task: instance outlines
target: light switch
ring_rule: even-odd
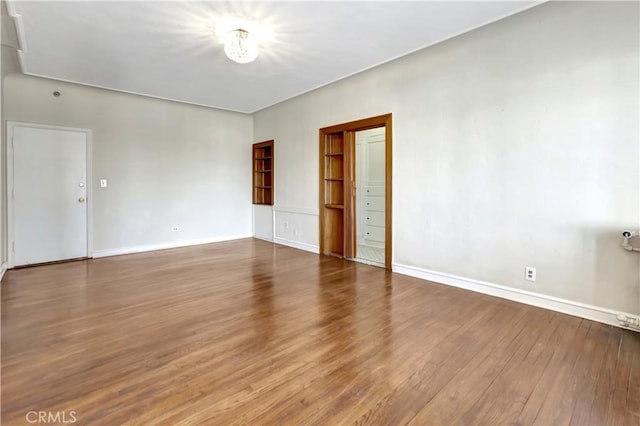
[[[100,179],[100,187],[102,188],[106,188],[107,186],[107,180],[105,179]]]

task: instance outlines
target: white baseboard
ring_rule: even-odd
[[[174,242],[151,245],[140,246],[120,248],[115,249],[99,250],[93,252],[93,258],[97,258],[137,253],[160,250],[184,247],[234,240],[246,238],[251,238],[252,234],[243,234],[241,235],[224,236],[211,238]]]
[[[0,267],[0,284],[1,282],[3,277],[8,268],[8,265],[5,261]]]
[[[273,241],[275,243],[306,251],[314,253],[319,255],[319,247],[315,245],[290,240],[277,237],[275,237]]]
[[[394,263],[391,270],[398,273],[438,283],[452,286],[539,307],[603,323],[624,328],[617,320],[617,316],[621,314],[631,317],[638,317],[636,315],[572,301],[541,294],[490,283],[433,271],[411,266]]]
[[[365,259],[361,258],[355,258],[354,261],[368,265],[373,266],[384,268],[385,268],[385,264],[383,263],[378,262]]]
[[[271,239],[266,237],[255,235],[253,235],[253,238],[260,239],[260,240],[269,242],[273,243],[273,239]]]

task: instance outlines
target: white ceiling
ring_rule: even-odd
[[[9,11],[17,15],[18,33],[22,33],[24,71],[29,74],[190,103],[250,113],[496,20],[541,3],[526,1],[484,2],[385,2],[293,2],[165,1],[105,2],[9,1]],[[266,34],[257,61],[240,66],[226,58],[216,28],[223,17],[240,17],[257,23]]]

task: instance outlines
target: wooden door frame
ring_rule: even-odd
[[[86,192],[87,214],[87,258],[93,258],[93,205],[92,168],[92,130],[88,129],[58,126],[24,122],[12,121],[7,121],[6,131],[7,151],[5,166],[7,173],[7,242],[7,268],[14,268],[14,252],[13,247],[15,236],[15,222],[14,199],[13,193],[14,189],[14,129],[17,127],[24,127],[37,129],[78,132],[85,134],[86,152]]]
[[[319,162],[320,166],[319,199],[320,253],[324,253],[324,206],[323,202],[324,182],[323,178],[324,170],[323,145],[326,136],[343,132],[345,144],[355,142],[355,132],[374,128],[385,127],[385,263],[385,268],[391,271],[392,253],[392,162],[392,113],[377,116],[322,128],[319,130],[320,152]],[[351,231],[352,235],[348,240],[351,244],[355,244],[355,225]],[[356,222],[352,207],[350,211],[352,224]],[[345,188],[347,194],[352,194],[353,187]],[[349,163],[354,167],[355,161],[350,159]],[[353,197],[349,198],[353,205]]]

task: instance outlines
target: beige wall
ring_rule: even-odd
[[[318,128],[385,113],[393,113],[394,149],[393,197],[394,263],[633,313],[640,313],[640,256],[621,249],[621,230],[640,226],[639,67],[638,2],[551,2],[254,114],[255,140],[275,139],[277,146],[276,237],[317,246],[318,160]],[[537,267],[537,283],[524,280],[524,266]],[[290,225],[287,230],[281,224],[285,219]]]
[[[4,97],[5,118],[9,120],[89,129],[93,131],[93,209],[94,252],[105,252],[251,235],[251,170],[252,116],[166,101],[21,75],[12,75],[5,78]],[[108,188],[99,188],[99,179],[108,179]],[[52,91],[61,91],[60,98],[52,97]],[[179,226],[179,232],[171,232],[172,226]]]

